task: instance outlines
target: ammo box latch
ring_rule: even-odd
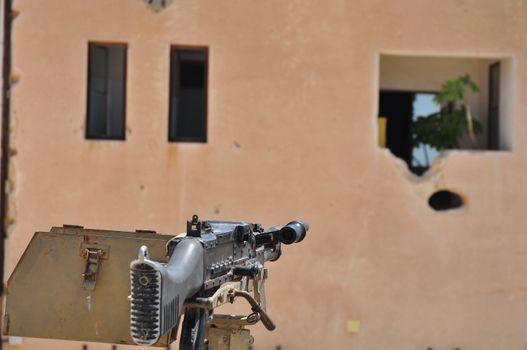
[[[81,255],[86,261],[86,268],[84,273],[82,273],[83,279],[84,277],[83,285],[86,290],[94,290],[96,286],[96,279],[99,268],[99,263],[101,259],[107,259],[108,257],[109,248],[96,245],[81,245]]]

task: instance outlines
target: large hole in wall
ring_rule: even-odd
[[[405,161],[412,172],[419,175],[427,171],[433,162],[442,152],[452,149],[491,150],[511,150],[513,78],[512,58],[490,58],[427,57],[396,55],[381,55],[380,60],[379,103],[378,110],[379,146],[387,148],[396,156]],[[465,95],[456,102],[438,103],[438,95],[444,97],[443,86],[449,81],[457,80],[458,84],[464,85]],[[477,87],[478,92],[473,90],[473,85]]]
[[[462,197],[458,194],[454,192],[447,190],[441,190],[432,194],[429,198],[428,203],[431,208],[437,211],[442,211],[461,208],[464,204]]]

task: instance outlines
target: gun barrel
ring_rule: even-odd
[[[280,241],[285,244],[289,244],[301,242],[305,237],[309,228],[309,224],[298,221],[292,221],[285,226],[280,229],[279,236]]]

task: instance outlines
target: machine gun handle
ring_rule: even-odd
[[[270,331],[274,330],[277,327],[268,315],[261,307],[257,301],[253,298],[251,294],[245,291],[236,290],[232,292],[235,297],[241,296],[250,303],[252,311],[259,314],[260,319],[266,328]]]

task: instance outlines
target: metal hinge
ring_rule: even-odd
[[[84,279],[83,284],[84,289],[89,290],[94,290],[96,286],[96,282],[97,274],[99,269],[99,265],[100,259],[108,259],[108,249],[101,247],[92,247],[81,247],[81,254],[83,258],[87,260],[85,271],[82,275]]]

